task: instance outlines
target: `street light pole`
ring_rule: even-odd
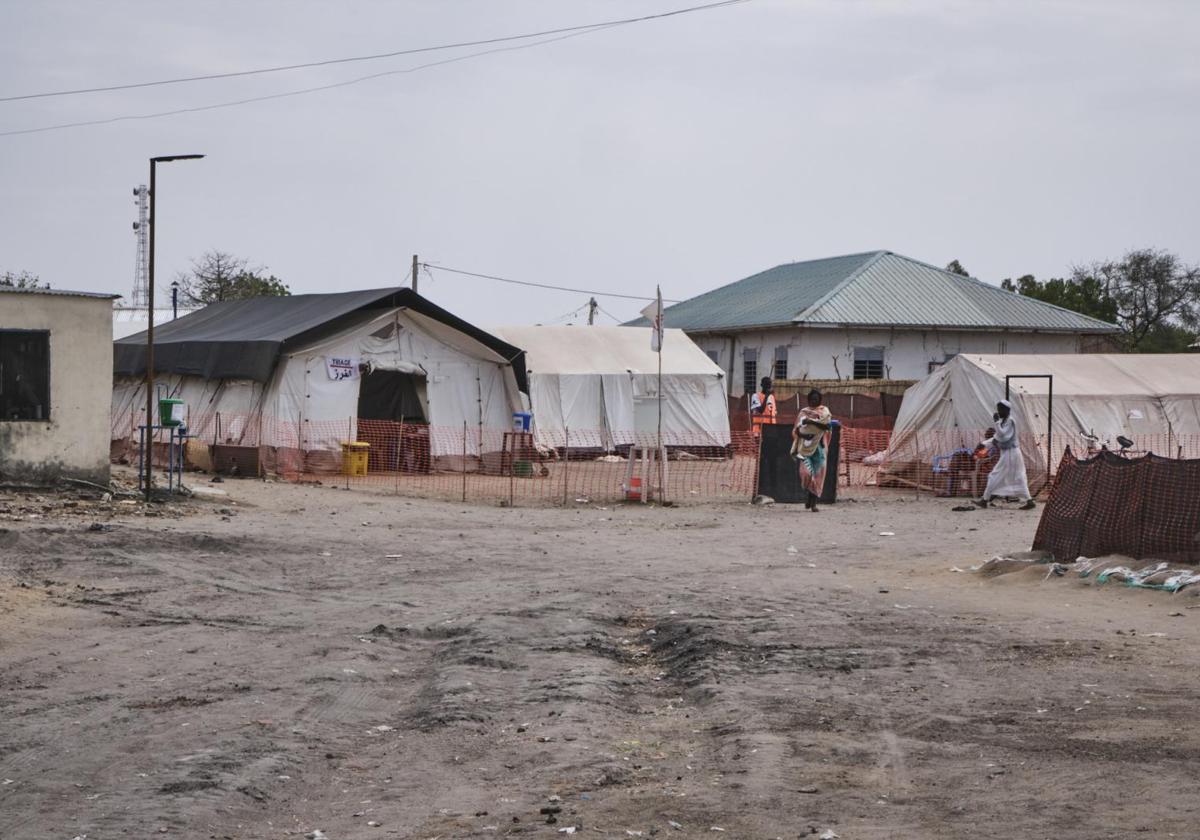
[[[145,377],[146,389],[146,433],[144,439],[144,474],[143,479],[146,499],[149,500],[151,493],[153,442],[155,370],[154,351],[155,261],[155,235],[157,227],[156,200],[157,195],[156,180],[156,164],[181,160],[191,160],[203,158],[202,154],[160,156],[150,158],[149,218],[147,311],[148,319],[147,332],[146,373]]]

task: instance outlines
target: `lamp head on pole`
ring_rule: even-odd
[[[153,157],[150,159],[152,163],[169,162],[181,160],[191,160],[204,158],[205,154],[186,154],[182,155],[174,155]]]

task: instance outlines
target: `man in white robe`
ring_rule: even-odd
[[[1020,450],[1015,422],[1011,416],[1012,408],[1010,401],[1002,400],[997,405],[994,428],[988,430],[989,437],[982,444],[989,449],[999,451],[999,460],[988,476],[986,488],[982,497],[974,503],[980,507],[986,507],[994,497],[1017,497],[1023,501],[1019,509],[1028,510],[1035,507],[1029,490],[1024,461]]]

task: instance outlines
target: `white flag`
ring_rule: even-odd
[[[653,352],[661,352],[663,340],[663,306],[660,286],[656,287],[656,297],[654,301],[641,310],[642,316],[649,320],[652,328],[651,341],[651,348]]]

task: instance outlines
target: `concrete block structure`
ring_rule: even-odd
[[[107,484],[109,477],[109,429],[113,379],[112,312],[114,295],[54,290],[0,287],[0,485],[51,484],[66,476]]]

